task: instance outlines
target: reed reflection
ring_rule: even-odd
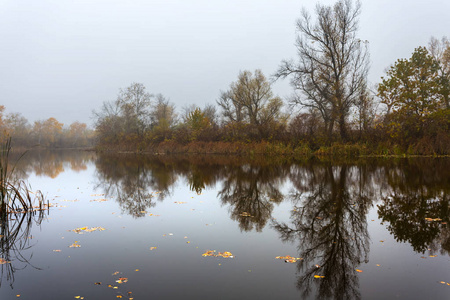
[[[32,254],[29,255],[23,254],[33,246],[31,238],[31,230],[33,225],[40,226],[47,210],[40,210],[31,212],[23,213],[17,212],[9,214],[0,214],[0,267],[1,271],[0,280],[0,287],[4,279],[6,279],[12,289],[13,287],[15,276],[15,272],[30,267],[41,270],[32,264],[31,263]]]
[[[336,166],[330,164],[324,166],[312,165],[296,168],[293,173],[292,178],[297,188],[291,192],[289,197],[295,203],[291,214],[292,224],[274,222],[273,226],[279,233],[283,241],[297,241],[300,260],[297,265],[299,273],[297,286],[304,297],[309,296],[313,285],[317,285],[317,298],[357,299],[361,297],[359,290],[359,282],[356,270],[361,263],[368,261],[369,243],[366,215],[372,204],[374,189],[365,189],[371,176],[366,176],[361,168],[344,165]],[[325,276],[318,281],[314,275]]]

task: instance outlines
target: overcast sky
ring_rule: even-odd
[[[236,80],[239,71],[260,69],[268,76],[273,74],[283,59],[295,58],[295,24],[303,6],[313,14],[316,1],[283,0],[36,0],[0,0],[0,104],[6,107],[7,112],[19,112],[31,122],[54,117],[67,125],[76,120],[92,125],[92,110],[100,108],[103,101],[114,100],[120,88],[125,88],[133,82],[142,82],[150,93],[161,93],[170,99],[179,110],[188,104],[195,104],[201,107],[208,103],[214,104],[221,90],[226,90],[231,82]],[[450,0],[362,0],[359,37],[370,42],[371,68],[369,78],[372,84],[377,83],[387,67],[399,58],[409,58],[415,47],[427,45],[430,37],[450,36]],[[293,91],[286,80],[274,84],[274,91],[281,97],[288,97]],[[331,4],[336,2],[323,0],[322,4]]]

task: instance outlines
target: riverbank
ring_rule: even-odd
[[[94,149],[99,152],[132,153],[138,153],[159,155],[170,154],[209,154],[232,155],[246,156],[261,155],[273,156],[277,155],[298,158],[302,158],[315,156],[344,157],[348,158],[353,157],[450,157],[449,153],[450,149],[444,154],[440,154],[424,151],[420,151],[412,146],[405,150],[396,145],[379,145],[376,147],[361,143],[351,144],[334,143],[329,146],[322,146],[318,148],[312,148],[306,143],[299,143],[295,145],[276,142],[269,142],[265,141],[257,142],[205,142],[197,141],[184,144],[173,141],[165,141],[158,144],[138,147],[135,145],[99,145]]]

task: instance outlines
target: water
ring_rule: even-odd
[[[18,164],[19,174],[31,184],[32,188],[42,190],[53,206],[40,223],[38,216],[21,220],[10,220],[9,230],[20,221],[20,235],[14,236],[3,228],[1,257],[11,263],[2,264],[1,299],[61,299],[117,299],[118,295],[125,299],[433,299],[450,299],[450,230],[449,225],[450,159],[368,160],[332,162],[326,161],[291,162],[267,159],[253,159],[213,156],[177,157],[173,156],[98,155],[88,152],[29,152]],[[231,253],[233,258],[202,256],[208,250]],[[294,264],[275,257],[289,255],[298,259]],[[99,230],[77,233],[71,230],[85,227]]]

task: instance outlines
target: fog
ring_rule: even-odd
[[[92,110],[100,107],[102,102],[115,99],[120,88],[125,88],[133,82],[143,83],[151,93],[161,93],[170,99],[179,109],[188,104],[195,104],[201,107],[208,103],[214,104],[221,90],[226,90],[241,70],[261,69],[267,77],[273,74],[283,59],[295,58],[295,24],[303,6],[313,14],[316,1],[280,0],[276,1],[246,0],[211,1],[201,0],[139,0],[116,1],[112,0],[0,0],[0,105],[6,106],[6,112],[19,112],[31,122],[54,117],[66,124],[76,120],[91,124]],[[400,58],[408,58],[416,47],[427,45],[430,37],[450,36],[450,1],[362,0],[359,37],[370,42],[371,68],[369,78],[372,84],[378,83],[386,68]],[[287,81],[279,81],[274,84],[274,92],[284,98],[293,92]],[[331,4],[336,1],[320,1],[324,4]]]

